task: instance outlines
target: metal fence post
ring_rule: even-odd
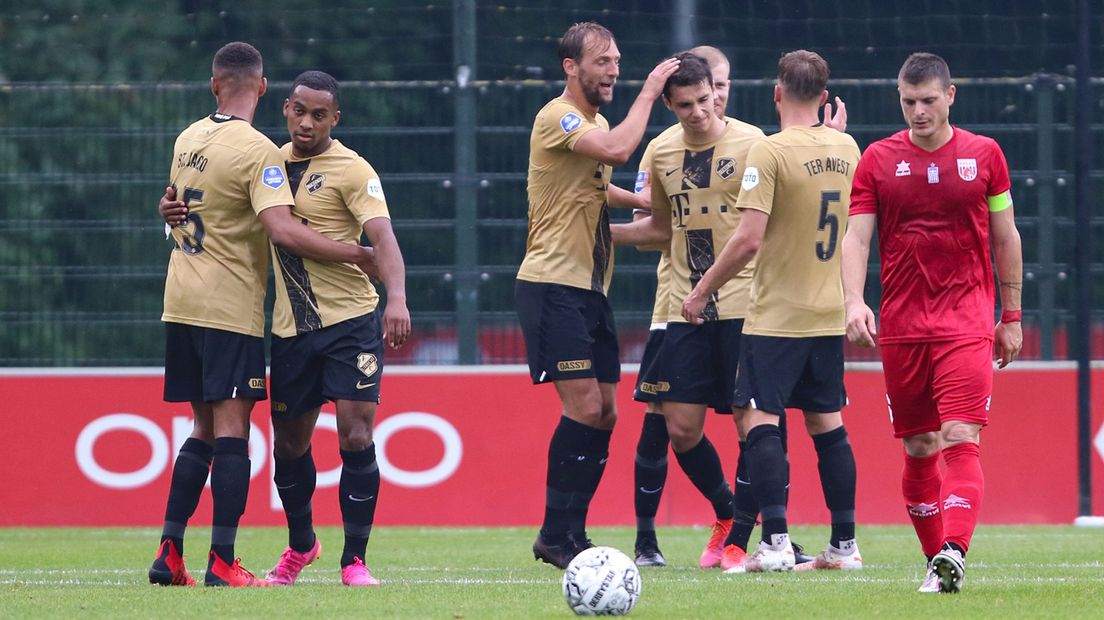
[[[1054,360],[1055,294],[1056,282],[1058,275],[1055,263],[1054,247],[1055,231],[1054,192],[1056,177],[1054,169],[1055,162],[1054,145],[1054,94],[1055,80],[1049,74],[1037,74],[1033,87],[1037,97],[1037,128],[1036,135],[1037,157],[1036,167],[1037,201],[1037,259],[1040,270],[1035,282],[1038,289],[1039,303],[1036,316],[1040,333],[1040,355],[1043,360]]]
[[[476,20],[474,0],[457,0],[454,4],[454,54],[456,70],[455,114],[454,121],[454,155],[455,245],[456,277],[454,281],[456,296],[456,322],[458,361],[462,364],[478,364],[478,325],[479,291],[477,218],[478,190],[476,175],[476,113],[475,92],[470,83],[476,78]]]

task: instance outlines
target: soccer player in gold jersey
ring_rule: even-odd
[[[525,340],[531,378],[534,383],[553,382],[563,406],[560,420],[550,442],[547,465],[545,516],[533,549],[536,558],[564,569],[578,551],[591,545],[585,533],[586,513],[605,466],[611,432],[616,419],[615,388],[620,375],[618,346],[612,312],[606,294],[613,267],[607,207],[607,187],[613,166],[625,163],[642,138],[652,106],[666,79],[678,66],[677,60],[664,60],[652,71],[624,121],[612,129],[597,109],[610,102],[619,73],[620,53],[611,31],[593,22],[575,24],[564,33],[558,51],[568,83],[562,95],[549,102],[537,113],[531,137],[528,179],[529,221],[526,253],[518,272],[514,297]]]
[[[818,454],[821,483],[833,523],[829,544],[808,567],[830,569],[858,569],[862,566],[854,531],[855,463],[840,411],[846,399],[843,384],[843,300],[838,247],[845,228],[851,181],[860,152],[852,137],[823,126],[817,113],[827,98],[828,65],[818,54],[800,50],[782,55],[774,94],[782,131],[757,143],[749,153],[737,206],[742,212],[740,225],[714,263],[682,303],[682,316],[696,324],[711,297],[754,258],[757,262],[744,333],[733,405],[744,408],[751,485],[760,506],[764,529],[758,550],[733,572],[793,571],[795,554],[789,540],[786,512],[787,460],[777,422],[788,407],[801,408]]]
[[[274,144],[250,126],[259,99],[267,89],[261,54],[247,43],[233,42],[218,50],[212,63],[211,89],[218,105],[215,113],[192,124],[176,139],[167,198],[182,197],[174,206],[187,214],[172,216],[175,247],[171,254],[166,281],[163,320],[166,324],[165,400],[192,403],[194,430],[181,448],[174,467],[159,550],[149,571],[150,582],[165,585],[195,585],[183,562],[183,540],[188,519],[192,516],[210,471],[214,507],[212,541],[205,581],[207,585],[252,586],[270,585],[243,568],[233,554],[238,524],[246,504],[250,468],[248,452],[249,418],[255,401],[266,398],[263,307],[268,269],[268,241],[307,259],[347,262],[370,270],[373,258],[366,248],[330,240],[306,228],[291,212],[292,199],[281,154]]]

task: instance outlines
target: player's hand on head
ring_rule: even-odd
[[[165,193],[159,201],[159,214],[168,226],[176,226],[182,223],[186,220],[188,211],[187,207],[182,200],[176,200],[176,193],[174,187],[170,186],[166,188]]]
[[[405,303],[389,300],[384,313],[384,338],[388,345],[396,349],[400,348],[407,340],[411,332],[411,322],[410,315]]]
[[[998,323],[994,332],[994,357],[998,362],[998,368],[1003,368],[1019,357],[1023,345],[1022,326],[1019,321],[1007,323]]]
[[[871,348],[875,346],[877,331],[875,318],[871,309],[865,304],[847,305],[846,314],[846,334],[849,342],[864,347]]]
[[[653,99],[657,98],[663,92],[663,88],[667,80],[678,68],[681,61],[675,58],[669,58],[660,62],[652,71],[646,79],[643,87],[641,93]]]
[[[840,132],[846,132],[847,124],[847,113],[845,104],[841,98],[837,96],[834,99],[836,106],[835,113],[833,114],[832,102],[826,102],[824,106],[824,125],[834,129]]]

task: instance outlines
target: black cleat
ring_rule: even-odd
[[[637,566],[664,567],[668,565],[658,546],[657,541],[654,536],[645,538],[638,539],[635,548],[635,562]]]
[[[579,533],[572,532],[568,534],[569,543],[574,546],[574,554],[577,554],[587,549],[595,547],[594,543],[587,536],[585,532]]]
[[[539,533],[532,547],[535,560],[540,560],[561,569],[565,569],[576,554],[576,549],[574,541],[567,539],[564,543],[556,545],[548,545]]]
[[[816,558],[805,553],[803,547],[797,543],[791,541],[791,545],[794,551],[795,565],[803,564],[814,561]]]

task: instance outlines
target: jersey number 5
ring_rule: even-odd
[[[816,253],[819,260],[828,261],[832,258],[836,250],[839,231],[839,221],[837,215],[829,212],[830,203],[840,201],[841,193],[837,191],[821,191],[821,198],[818,227],[819,231],[829,230],[826,244],[824,240],[818,240],[816,244]]]
[[[196,213],[189,212],[184,222],[176,228],[181,233],[181,238],[177,240],[177,248],[190,255],[198,255],[204,251],[203,242],[205,235],[205,227],[201,217]],[[181,198],[186,207],[193,201],[202,202],[203,190],[189,187],[185,187]]]

